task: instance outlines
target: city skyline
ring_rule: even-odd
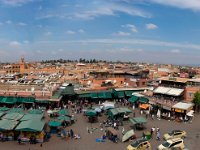
[[[0,0],[0,57],[1,61],[17,61],[22,56],[29,60],[36,60],[57,59],[61,58],[66,59],[93,58],[105,60],[137,61],[141,62],[160,63],[185,64],[199,64],[200,44],[198,40],[200,37],[200,1],[196,0],[167,0],[98,0],[61,0],[57,1],[53,0]]]

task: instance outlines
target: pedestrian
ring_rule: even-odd
[[[72,129],[70,129],[70,134],[71,140],[74,136],[74,133]]]
[[[133,111],[133,117],[135,117],[135,111]]]
[[[148,110],[145,115],[146,117],[147,120],[149,113],[148,115]]]
[[[115,130],[117,126],[117,123],[115,121],[113,125],[114,127]]]
[[[124,131],[125,131],[124,127],[122,127],[122,135],[124,135]]]
[[[156,133],[156,139],[160,141],[160,132],[159,127]]]
[[[142,115],[143,114],[143,110],[140,110],[140,114]]]
[[[151,130],[151,137],[153,140],[153,136],[155,131],[155,127],[152,127]]]
[[[151,116],[152,120],[154,120],[154,116],[153,112]]]

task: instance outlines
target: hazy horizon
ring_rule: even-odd
[[[194,0],[128,0],[61,0],[57,1],[53,0],[0,0],[0,58],[1,62],[16,62],[22,57],[29,61],[37,60],[60,59],[75,59],[84,58],[89,59],[93,58],[98,59],[116,61],[127,61],[168,64],[189,65],[198,65],[200,52],[200,0]]]

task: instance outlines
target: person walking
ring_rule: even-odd
[[[156,134],[156,139],[160,141],[160,129],[158,127]]]
[[[122,129],[122,135],[124,135],[125,130],[123,126]]]
[[[70,129],[70,134],[71,140],[74,136],[74,133],[72,129]]]
[[[154,134],[155,130],[155,127],[152,127],[151,130],[151,138],[153,139]]]

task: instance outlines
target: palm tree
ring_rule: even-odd
[[[199,112],[200,104],[200,93],[198,92],[197,91],[194,95],[193,102],[195,105],[195,109],[198,113]]]

